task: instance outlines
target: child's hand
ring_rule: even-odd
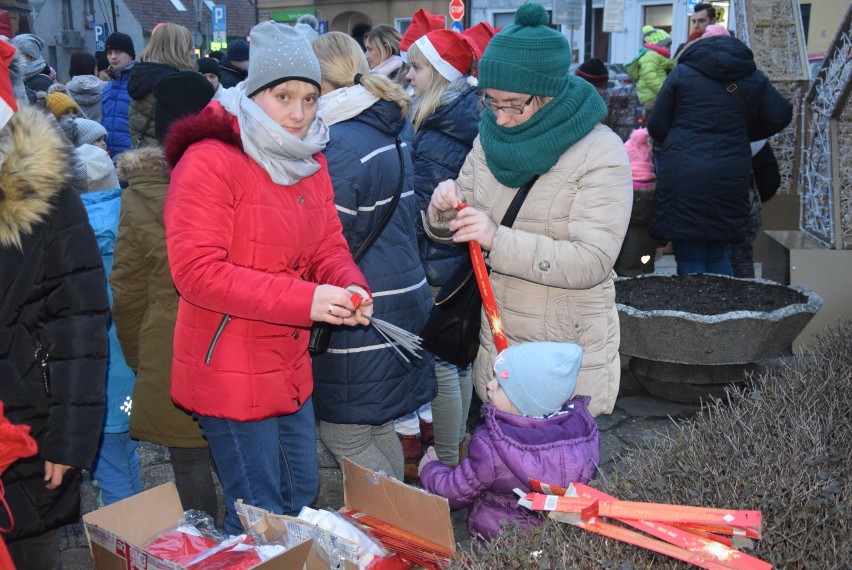
[[[438,461],[438,457],[436,452],[433,446],[430,446],[422,458],[419,464],[418,469],[418,475],[420,475],[425,465],[429,463],[434,461]]]

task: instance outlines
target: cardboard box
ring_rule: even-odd
[[[455,544],[449,506],[446,499],[361,467],[345,458],[341,464],[344,484],[344,506],[340,512],[357,511],[436,545],[455,555]],[[354,545],[342,539],[329,537],[329,533],[293,517],[273,515],[263,510],[246,506],[243,510],[244,525],[250,525],[252,529],[270,539],[274,539],[289,531],[305,538],[310,537],[315,540],[307,565],[308,570],[326,570],[327,566],[318,550],[321,544],[333,542],[340,552],[354,552]],[[357,561],[353,555],[343,566],[348,570],[357,568]]]
[[[244,527],[248,530],[261,536],[267,541],[274,541],[286,536],[298,540],[312,540],[312,545],[307,560],[307,570],[325,570],[329,566],[323,551],[334,551],[343,559],[343,570],[358,570],[360,561],[358,557],[356,544],[307,522],[294,517],[273,514],[263,509],[237,501],[237,513]]]
[[[179,565],[158,558],[144,551],[143,546],[159,534],[175,526],[184,512],[174,482],[169,482],[119,502],[89,513],[83,516],[84,527],[87,535],[96,570],[181,570]],[[311,541],[306,541],[255,567],[259,570],[290,570],[303,567],[312,546]]]

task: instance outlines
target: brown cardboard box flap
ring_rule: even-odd
[[[382,521],[435,543],[455,553],[455,541],[451,522],[449,505],[447,499],[408,485],[382,474],[377,474],[354,463],[347,459],[343,459],[341,466],[344,482],[344,501],[347,509],[353,509],[374,517]]]
[[[159,534],[171,528],[180,522],[184,512],[175,484],[169,482],[86,514],[82,517],[85,525],[92,524],[102,528],[141,548]]]

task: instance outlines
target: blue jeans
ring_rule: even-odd
[[[98,508],[115,503],[138,493],[142,492],[142,485],[139,461],[137,450],[137,441],[132,439],[127,431],[116,433],[103,433],[92,468],[92,481],[96,494],[96,503]]]
[[[672,244],[677,266],[677,275],[683,275],[701,273],[710,273],[733,276],[733,271],[729,257],[729,244],[720,242],[672,240]]]
[[[222,486],[227,510],[224,527],[225,533],[238,534],[244,532],[233,503],[242,498],[245,503],[265,509],[275,514],[297,515],[302,507],[309,505],[315,499],[319,485],[319,475],[315,423],[312,399],[308,399],[302,408],[293,414],[256,421],[243,422],[202,416],[197,417],[204,435],[208,441]]]

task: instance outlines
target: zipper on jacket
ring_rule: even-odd
[[[227,324],[231,319],[231,315],[223,315],[223,317],[215,332],[208,349],[205,360],[205,365],[209,365],[212,358],[215,347],[224,329]]]
[[[49,355],[47,351],[43,346],[39,340],[37,340],[34,356],[40,368],[43,381],[43,386],[45,393],[48,398],[52,397],[52,393],[49,367],[48,363]]]

